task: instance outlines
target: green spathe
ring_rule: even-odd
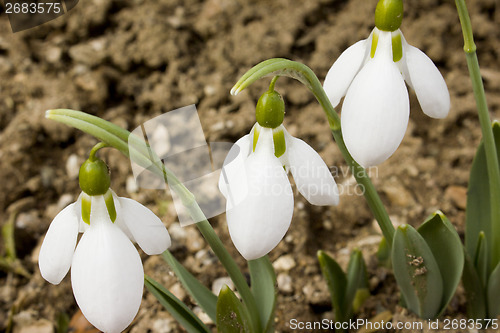
[[[79,185],[83,192],[91,196],[100,195],[104,195],[108,190],[110,186],[110,177],[108,168],[106,164],[100,159],[96,158],[92,159],[90,158],[82,164],[79,173]]]
[[[378,29],[385,31],[396,31],[401,25],[403,17],[403,0],[379,0],[375,12],[375,24]]]

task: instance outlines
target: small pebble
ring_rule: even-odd
[[[210,127],[210,130],[214,132],[220,131],[224,129],[225,125],[223,121],[220,121],[216,123]]]
[[[284,293],[291,293],[293,292],[292,279],[287,273],[279,273],[277,277],[277,281],[278,289]]]
[[[178,242],[183,242],[187,237],[187,235],[186,228],[180,226],[179,224],[175,223],[171,225],[168,230],[173,241]]]
[[[154,321],[152,325],[152,331],[155,333],[169,333],[174,331],[173,322],[173,320],[169,318],[162,318]]]
[[[73,195],[68,193],[61,195],[57,203],[57,208],[60,210],[64,209],[64,208],[70,204],[75,201]]]
[[[322,276],[316,276],[301,289],[303,293],[307,302],[313,305],[328,305],[330,302],[330,295],[326,283],[322,278]]]
[[[139,188],[134,176],[129,176],[126,181],[126,189],[127,193],[131,193],[129,194],[135,193],[137,192]]]
[[[213,283],[212,284],[212,291],[215,295],[219,295],[220,291],[224,285],[226,285],[232,290],[234,290],[234,285],[232,280],[228,277],[221,277],[216,279],[215,279]]]
[[[214,323],[212,320],[200,307],[197,306],[193,308],[193,311],[198,318],[205,324],[207,325],[214,324]]]
[[[202,238],[197,230],[191,227],[186,230],[186,233],[188,241],[187,240],[186,245],[188,249],[191,253],[197,252],[204,248],[205,244],[204,240]]]
[[[32,211],[20,213],[17,217],[15,223],[17,228],[22,229],[35,229],[40,224],[39,222],[40,220],[36,211],[32,210]]]
[[[176,283],[170,287],[169,290],[170,292],[180,300],[183,301],[186,296],[186,293],[184,289],[180,283]]]
[[[455,206],[460,209],[465,210],[467,202],[467,190],[465,187],[452,185],[452,186],[447,187],[445,193],[445,197],[451,200],[451,201],[454,205]]]
[[[274,269],[277,271],[288,271],[295,267],[296,263],[294,259],[291,255],[284,255],[276,260],[273,264]]]
[[[68,158],[66,162],[66,170],[67,174],[70,179],[75,179],[78,177],[79,173],[79,167],[78,156],[75,154],[71,154]]]

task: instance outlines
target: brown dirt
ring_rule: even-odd
[[[255,121],[253,113],[256,101],[268,82],[264,79],[236,97],[229,96],[230,88],[246,70],[260,61],[273,57],[284,57],[306,63],[323,80],[329,67],[345,48],[368,35],[373,26],[373,11],[377,1],[356,0],[274,1],[187,0],[144,1],[138,0],[85,0],[64,16],[36,28],[13,34],[4,13],[0,17],[0,204],[0,226],[14,213],[18,256],[32,278],[0,271],[0,332],[4,332],[9,322],[13,322],[14,332],[50,332],[59,314],[74,316],[77,311],[68,277],[58,286],[52,286],[41,278],[37,264],[37,255],[42,238],[55,214],[78,196],[79,190],[71,160],[83,161],[96,141],[88,135],[44,119],[44,110],[61,107],[81,110],[104,118],[131,130],[145,121],[170,110],[196,103],[208,141],[234,141],[249,131]],[[453,105],[450,114],[445,120],[433,120],[422,114],[415,96],[411,93],[411,118],[405,138],[397,153],[375,170],[373,179],[394,222],[419,225],[427,215],[440,208],[463,236],[465,214],[463,204],[470,165],[481,136],[463,52],[461,31],[453,1],[423,0],[406,3],[402,30],[408,42],[426,52],[437,63],[448,84]],[[374,254],[380,237],[372,216],[362,197],[353,194],[352,177],[344,174],[346,167],[331,135],[323,112],[307,89],[291,79],[280,79],[277,87],[284,97],[287,108],[285,124],[291,133],[305,140],[319,151],[328,165],[337,166],[341,171],[336,180],[344,192],[339,207],[321,208],[310,205],[297,195],[292,225],[286,237],[269,255],[273,262],[285,256],[277,272],[288,286],[280,289],[277,308],[276,329],[281,332],[290,332],[289,320],[316,321],[333,316],[325,282],[321,276],[315,253],[320,249],[327,251],[345,266],[351,248],[360,247],[368,264],[372,295],[361,309],[359,318],[369,318],[388,309],[394,320],[409,321],[417,320],[398,305],[399,296],[393,276],[386,269],[378,267]],[[131,174],[130,163],[117,152],[108,150],[102,154],[112,170],[112,186],[117,193],[135,198],[159,214],[174,236],[173,253],[208,286],[225,274],[194,227],[178,228],[171,200],[166,194],[150,190],[127,193],[126,183]],[[469,2],[491,115],[498,118],[500,114],[499,30],[500,16],[498,0],[475,0]],[[173,332],[181,329],[151,295],[145,292],[144,301],[130,332]],[[143,256],[146,272],[174,291],[191,307],[195,307],[161,258]],[[210,219],[219,235],[240,264],[244,264],[229,240],[224,215]],[[463,292],[459,291],[444,314],[453,318],[463,318],[465,303]]]

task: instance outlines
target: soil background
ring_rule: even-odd
[[[255,122],[254,110],[257,99],[270,82],[262,79],[235,97],[229,94],[232,85],[252,66],[267,58],[282,57],[305,63],[323,80],[332,63],[348,46],[368,36],[373,26],[374,0],[254,1],[202,0],[84,0],[65,15],[33,29],[13,34],[5,12],[0,17],[0,227],[14,218],[17,256],[30,277],[0,270],[0,332],[54,332],[61,314],[73,318],[72,331],[83,332],[80,315],[72,294],[69,276],[58,286],[49,285],[40,275],[37,262],[39,248],[50,222],[63,207],[75,200],[80,192],[77,179],[78,169],[96,140],[87,134],[43,118],[47,109],[66,108],[85,111],[131,130],[153,117],[190,104],[196,104],[208,142],[234,142],[249,131]],[[408,223],[417,227],[430,214],[439,209],[445,213],[463,238],[468,174],[481,135],[464,54],[461,30],[453,0],[405,1],[405,17],[401,28],[408,42],[424,51],[437,64],[449,87],[452,107],[449,116],[443,120],[430,119],[422,113],[414,94],[410,90],[411,114],[405,138],[395,154],[372,172],[373,180],[395,224]],[[374,254],[381,238],[379,230],[332,137],[323,112],[311,93],[296,81],[282,77],[276,87],[284,97],[286,105],[285,125],[289,132],[312,145],[332,169],[341,192],[339,207],[315,207],[297,194],[292,224],[285,238],[270,254],[278,276],[277,332],[290,332],[290,319],[309,321],[334,318],[328,292],[316,259],[316,252],[321,249],[332,255],[345,267],[352,247],[361,248],[369,270],[371,295],[356,317],[369,319],[383,312],[387,320],[412,322],[418,319],[398,305],[400,295],[390,271],[378,265]],[[194,226],[180,228],[170,196],[162,191],[137,189],[134,185],[130,162],[116,151],[105,149],[100,153],[111,168],[113,189],[120,195],[134,198],[149,207],[160,216],[172,235],[174,255],[210,289],[227,282],[225,273]],[[493,0],[468,0],[491,116],[500,117],[500,87],[499,44],[500,2]],[[183,330],[146,290],[139,314],[128,330],[132,332],[175,332]],[[146,273],[162,283],[192,308],[200,312],[160,256],[147,257],[141,251]],[[209,219],[226,246],[244,270],[245,263],[233,246],[227,232],[225,215]],[[465,302],[464,291],[460,288],[444,314],[450,318],[464,318]],[[0,254],[5,250],[2,239]]]

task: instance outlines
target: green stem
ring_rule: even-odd
[[[383,203],[366,171],[366,169],[359,165],[352,157],[348,151],[346,146],[340,129],[336,130],[332,129],[332,133],[339,148],[343,156],[350,168],[357,182],[364,192],[365,200],[376,218],[389,247],[392,248],[392,244],[395,232],[395,229],[390,219]]]
[[[479,67],[469,14],[464,0],[455,0],[462,28],[464,39],[464,50],[471,79],[478,112],[479,120],[482,132],[485,151],[487,168],[490,187],[491,227],[492,236],[491,249],[491,269],[494,269],[500,261],[500,206],[498,203],[500,199],[500,171],[494,137],[483,84]]]
[[[279,77],[280,76],[275,76],[271,81],[270,85],[269,86],[269,90],[267,91],[272,92],[273,92],[275,87],[276,82]]]
[[[180,198],[194,221],[201,221],[195,224],[228,273],[244,301],[245,308],[252,320],[251,324],[256,333],[261,326],[259,314],[256,302],[243,274],[218,237],[199,206],[193,195],[163,163],[159,162],[160,160],[146,144],[126,130],[100,118],[79,111],[64,109],[48,110],[45,117],[79,129],[93,136],[118,150],[127,157],[134,156],[134,162],[146,168],[153,166],[152,171],[164,179],[168,179],[169,186]]]
[[[99,142],[92,148],[89,154],[89,158],[87,158],[91,161],[95,161],[96,160],[96,156],[95,156],[98,150],[99,150],[102,148],[110,146],[108,144],[103,142]]]
[[[394,237],[395,229],[391,222],[387,212],[378,194],[365,169],[358,164],[352,157],[346,148],[340,128],[340,118],[328,98],[320,82],[314,73],[310,68],[303,64],[285,59],[276,58],[264,61],[255,66],[242,76],[232,89],[231,93],[235,95],[257,80],[265,76],[270,74],[278,76],[282,75],[291,77],[298,80],[306,86],[314,95],[322,107],[327,117],[335,140],[345,160],[351,169],[356,180],[364,189],[364,196],[378,223],[388,244],[392,247],[392,241]]]

